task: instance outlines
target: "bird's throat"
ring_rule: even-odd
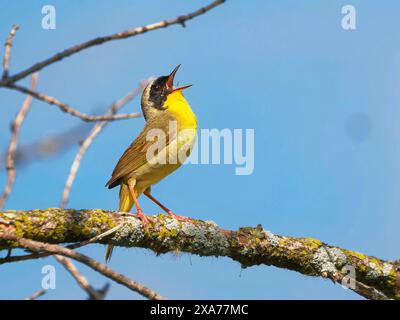
[[[180,129],[197,129],[197,121],[196,117],[187,101],[180,90],[178,90],[168,95],[168,96],[164,105],[166,108],[165,112],[170,112],[174,117],[177,121]]]

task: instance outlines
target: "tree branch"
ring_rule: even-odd
[[[109,41],[128,38],[142,34],[147,32],[177,24],[185,26],[185,22],[203,14],[223,3],[226,0],[216,0],[210,4],[191,13],[179,16],[170,20],[166,20],[140,27],[138,27],[110,35],[96,38],[73,46],[44,60],[33,65],[27,69],[0,81],[0,87],[17,81],[52,64],[72,55],[96,45],[99,45]]]
[[[35,300],[42,296],[46,293],[46,290],[44,289],[40,289],[42,290],[39,290],[34,293],[30,296],[24,299],[27,300]]]
[[[64,266],[64,267],[72,276],[77,282],[80,287],[88,294],[90,300],[103,300],[107,292],[109,287],[107,284],[103,289],[99,290],[94,289],[90,284],[88,280],[83,276],[75,266],[70,259],[60,255],[55,255],[55,259]]]
[[[17,245],[39,253],[44,251],[53,254],[65,256],[80,262],[107,277],[146,297],[153,300],[163,300],[166,299],[154,291],[137,282],[132,280],[125,276],[115,271],[109,267],[87,256],[67,248],[56,245],[30,240],[16,236],[16,235],[6,232],[4,233],[0,233],[0,239],[11,241]]]
[[[241,228],[237,231],[225,230],[211,222],[197,221],[193,223],[176,221],[165,215],[159,215],[153,218],[150,228],[145,232],[139,219],[125,214],[97,209],[89,210],[79,210],[50,208],[46,210],[12,211],[0,212],[0,234],[10,233],[24,238],[51,243],[63,243],[84,241],[102,233],[122,223],[122,227],[107,237],[103,237],[97,242],[119,246],[148,248],[159,254],[180,251],[205,256],[217,256],[228,257],[238,262],[244,267],[259,265],[270,265],[295,271],[305,275],[327,278],[336,283],[346,280],[347,272],[344,267],[355,268],[355,288],[349,288],[368,299],[400,299],[400,263],[380,259],[326,244],[311,238],[299,238],[275,235],[259,226]],[[0,250],[19,246],[16,242],[0,240]]]
[[[17,146],[20,128],[30,108],[32,101],[32,96],[28,95],[25,99],[21,108],[16,117],[14,122],[11,127],[12,129],[12,133],[7,153],[6,162],[7,176],[7,180],[5,188],[3,192],[0,197],[0,210],[2,209],[10,194],[15,180],[16,175],[15,162],[15,157]],[[36,86],[38,77],[37,74],[33,74],[31,81],[31,89],[34,90]]]
[[[79,118],[83,120],[88,122],[99,121],[112,121],[126,119],[136,118],[141,116],[141,113],[135,113],[115,115],[108,115],[92,116],[81,112],[60,101],[55,98],[33,90],[27,88],[19,85],[10,83],[5,85],[5,87],[19,91],[23,93],[28,94],[36,99],[43,101],[51,105],[55,105],[59,108],[66,113]]]
[[[17,25],[13,25],[10,32],[8,37],[5,43],[5,52],[3,60],[3,73],[2,77],[3,79],[7,79],[9,71],[9,62],[12,44],[15,34],[19,28],[19,26]]]

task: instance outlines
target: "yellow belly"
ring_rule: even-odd
[[[164,152],[167,155],[172,154],[172,162],[167,160],[171,158],[167,158],[162,157],[159,162],[155,161],[151,163],[148,163],[137,170],[135,174],[136,182],[137,183],[135,188],[138,194],[139,195],[149,187],[157,183],[180,167],[190,154],[190,152],[196,141],[196,131],[186,131],[184,132],[180,132],[176,138],[171,142]]]

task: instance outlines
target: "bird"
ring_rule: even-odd
[[[145,228],[152,219],[144,214],[137,199],[142,193],[155,203],[171,217],[180,221],[193,221],[193,219],[175,214],[155,198],[151,193],[151,187],[179,168],[189,155],[196,141],[197,135],[197,118],[183,94],[184,90],[193,85],[188,85],[180,87],[174,87],[174,78],[180,66],[179,64],[169,75],[157,77],[149,82],[144,89],[141,98],[141,108],[146,122],[142,131],[123,153],[113,171],[111,177],[106,185],[109,189],[119,186],[119,212],[130,212],[133,206],[137,206],[135,216],[140,218]],[[113,249],[113,245],[107,245],[105,257],[106,262],[110,261]],[[160,134],[154,138],[154,133]]]

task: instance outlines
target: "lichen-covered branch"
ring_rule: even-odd
[[[329,245],[313,238],[299,238],[275,235],[259,226],[241,228],[236,231],[222,229],[212,222],[197,221],[194,223],[177,221],[165,215],[154,216],[150,227],[145,232],[139,219],[125,214],[97,209],[89,210],[79,210],[50,208],[45,210],[19,211],[11,211],[0,212],[0,232],[15,234],[19,237],[49,243],[68,243],[85,241],[123,223],[123,226],[107,237],[103,237],[97,242],[116,246],[149,248],[159,254],[179,251],[205,256],[228,257],[238,262],[244,267],[259,265],[270,265],[295,271],[305,275],[329,278],[335,283],[348,284],[350,289],[369,299],[400,299],[400,263],[395,261],[386,261],[356,252]],[[0,250],[19,246],[10,241],[0,240]],[[4,263],[8,259],[2,258],[0,263]]]

